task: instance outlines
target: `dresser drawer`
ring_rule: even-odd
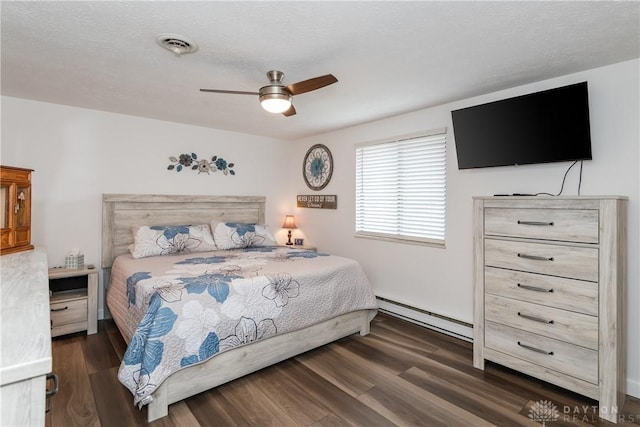
[[[540,304],[551,307],[592,315],[598,315],[598,284],[591,282],[545,275],[524,272],[491,267],[485,267],[484,281],[485,291],[489,294]]]
[[[487,321],[485,321],[485,346],[490,348],[533,363],[594,384],[598,384],[598,352],[589,349],[506,326]]]
[[[554,308],[532,303],[486,294],[485,299],[485,320],[507,325],[534,333],[596,350],[598,346],[598,317]]]
[[[544,209],[504,208],[486,208],[484,220],[485,234],[536,239],[591,243],[598,243],[599,230],[597,210]]]
[[[86,330],[87,314],[87,298],[78,299],[51,303],[50,307],[51,311],[51,320],[53,328],[64,325],[75,323],[84,322]]]
[[[485,243],[485,265],[529,272],[597,282],[598,278],[598,249],[538,243],[501,240],[486,238]]]

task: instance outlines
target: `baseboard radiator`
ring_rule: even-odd
[[[464,322],[394,301],[381,297],[377,297],[379,311],[411,322],[430,329],[470,342],[472,342],[473,330],[473,325],[468,323]]]

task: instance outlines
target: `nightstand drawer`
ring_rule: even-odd
[[[53,303],[50,306],[50,311],[52,326],[54,328],[64,325],[75,323],[84,322],[86,330],[87,314],[87,298],[83,298],[81,299],[70,300]]]
[[[599,271],[598,249],[550,244],[490,239],[485,239],[485,265],[522,271],[597,282]]]
[[[485,343],[487,347],[536,364],[594,384],[598,384],[598,352],[585,348],[506,326],[487,321],[485,325]]]
[[[486,208],[485,213],[485,234],[494,235],[551,240],[591,243],[598,243],[599,230],[598,221],[598,211],[585,209],[534,209],[512,208]]]
[[[544,306],[537,304],[500,297],[486,294],[485,299],[485,320],[508,325],[516,328],[523,329],[536,334],[596,350],[598,346],[598,321],[597,317]]]
[[[550,276],[525,272],[489,267],[485,267],[485,289],[487,293],[557,308],[597,316],[598,314],[598,283]]]

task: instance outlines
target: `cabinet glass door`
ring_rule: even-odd
[[[18,186],[17,188],[16,205],[15,209],[16,217],[16,226],[21,227],[29,225],[28,209],[29,191],[29,187],[24,187]]]
[[[10,207],[9,202],[10,204],[9,197],[9,186],[3,184],[0,188],[0,204],[1,208],[0,213],[0,227],[5,228],[9,227]]]

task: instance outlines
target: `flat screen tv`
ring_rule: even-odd
[[[452,118],[459,169],[465,169],[592,159],[587,81],[567,86],[452,111]]]

